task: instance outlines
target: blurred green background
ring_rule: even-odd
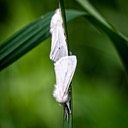
[[[70,45],[70,48],[73,54],[77,55],[78,63],[77,68],[73,80],[73,122],[74,128],[128,128],[128,105],[127,101],[128,97],[128,85],[125,71],[116,50],[107,36],[101,31],[97,29],[84,18],[80,17],[68,23],[68,29]],[[61,128],[63,123],[63,110],[56,102],[52,95],[55,82],[55,79],[53,63],[49,60],[50,46],[50,38],[49,38],[21,58],[10,66],[0,72],[0,128]],[[8,37],[24,26],[45,13],[55,10],[58,6],[58,1],[56,0],[7,0],[0,0],[0,42],[4,41]],[[128,1],[126,0],[90,0],[93,4],[101,13],[106,19],[128,37],[128,7],[127,9]],[[65,0],[65,4],[66,8],[83,9],[73,0]]]

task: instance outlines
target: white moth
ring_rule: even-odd
[[[52,35],[52,42],[51,46],[50,59],[55,62],[59,60],[61,58],[65,56],[68,56],[68,51],[66,41],[66,39],[63,26],[63,22],[61,14],[61,10],[59,9],[57,9],[51,20],[50,29],[50,31]]]
[[[77,62],[76,56],[72,55],[74,56],[67,56],[63,57],[60,59],[55,63],[54,62],[55,69],[56,81],[55,88],[53,94],[54,98],[55,96],[56,101],[62,104],[67,102],[69,99],[68,100],[69,96],[69,87],[73,77],[75,70]]]

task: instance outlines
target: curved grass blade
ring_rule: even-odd
[[[18,59],[33,48],[46,39],[50,36],[49,30],[50,22],[52,16],[54,12],[50,12],[36,20],[32,22],[16,33],[11,37],[0,45],[0,71],[2,70],[12,63]],[[74,10],[68,10],[66,11],[67,17],[67,21],[71,20],[77,17],[85,14],[85,12]]]
[[[77,0],[78,3],[87,11],[88,15],[85,16],[91,23],[105,32],[109,37],[112,41],[116,48],[120,56],[126,70],[128,73],[128,39],[117,30],[104,19],[100,14],[91,4],[88,0]]]

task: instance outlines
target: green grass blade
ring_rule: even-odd
[[[16,33],[14,35],[4,42],[2,44],[0,47],[0,70],[4,69],[5,68],[12,63],[18,59],[33,48],[50,36],[49,30],[50,28],[50,21],[52,16],[54,12],[50,12],[36,20],[32,22]],[[73,19],[77,17],[85,14],[85,13],[80,11],[74,10],[67,10],[66,12],[68,21]]]
[[[126,70],[128,73],[128,39],[124,36],[117,30],[105,20],[95,8],[90,4],[88,0],[77,0],[78,3],[87,11],[88,15],[85,16],[91,23],[105,32],[109,37],[112,41],[116,48],[120,56]]]
[[[64,123],[64,127],[62,128],[73,128],[73,127],[72,123],[73,124],[72,120],[73,122],[72,118],[73,120],[73,116],[72,112],[73,114],[72,105],[72,89],[71,85],[72,87],[71,83],[70,86],[68,90],[69,93],[70,91],[68,98],[69,98],[69,102],[68,100],[67,103],[65,103],[63,110],[64,110],[64,115],[63,119]],[[59,0],[60,10],[61,8],[61,14],[63,22],[64,29],[65,33],[66,41],[68,49],[68,55],[70,55],[70,48],[68,36],[68,32],[67,27],[66,18],[65,9],[64,0]],[[68,107],[69,107],[67,110],[67,105],[68,103]]]

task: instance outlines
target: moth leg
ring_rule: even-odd
[[[64,105],[64,119],[68,121],[70,119],[68,119],[70,112],[68,105],[69,106],[67,103],[67,101]]]
[[[64,119],[68,121],[69,119],[70,114],[71,114],[70,101],[69,99],[64,105]]]

